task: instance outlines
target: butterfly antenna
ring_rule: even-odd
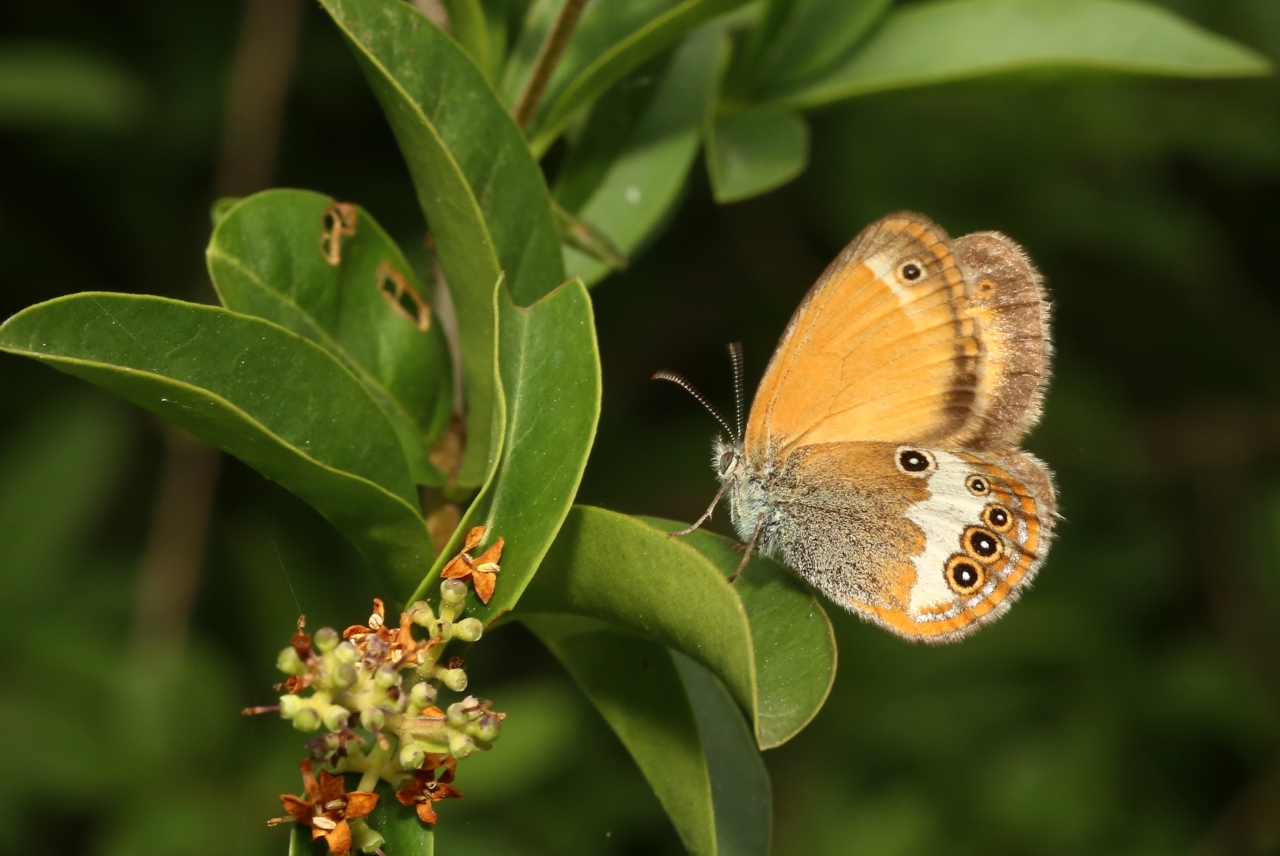
[[[651,376],[652,380],[665,380],[676,384],[684,389],[696,399],[720,424],[731,437],[737,438],[728,422],[722,416],[709,402],[702,393],[695,388],[689,381],[682,376],[671,372],[660,371]]]
[[[743,420],[744,402],[742,345],[739,341],[729,345],[729,350],[732,366],[735,401],[735,411],[737,432],[735,436],[735,441],[740,444],[743,439]]]

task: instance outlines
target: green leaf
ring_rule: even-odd
[[[35,129],[64,128],[123,133],[134,126],[144,111],[148,98],[143,83],[126,69],[109,60],[69,46],[33,45],[9,45],[0,50],[0,127]]]
[[[770,800],[768,775],[739,709],[716,679],[693,661],[654,642],[615,630],[599,621],[566,616],[534,616],[524,622],[558,658],[617,735],[651,785],[690,854],[768,854],[770,837]]]
[[[754,737],[740,710],[719,681],[709,672],[691,659],[676,652],[670,652],[694,712],[711,782],[718,853],[746,856],[753,854],[767,855],[770,851],[772,832],[772,801],[770,777],[756,746]]]
[[[745,0],[632,0],[626,3],[594,3],[587,7],[544,96],[543,104],[529,129],[530,147],[537,154],[543,153],[560,134],[571,119],[635,69],[674,44],[695,27],[742,4]]]
[[[834,676],[835,650],[829,621],[813,595],[795,577],[768,559],[755,556],[734,585],[726,585],[725,578],[733,573],[741,557],[729,540],[701,531],[690,544],[665,534],[680,525],[664,521],[648,522],[601,509],[579,506],[569,515],[539,573],[521,601],[519,617],[535,613],[571,614],[598,619],[682,652],[712,670],[751,718],[758,744],[765,749],[786,742],[810,721],[825,700]]]
[[[755,557],[732,588],[742,601],[749,619],[760,689],[760,731],[772,735],[769,742],[761,742],[762,749],[779,745],[797,734],[823,705],[834,679],[837,654],[829,620],[816,597],[785,568],[767,559]],[[682,538],[716,566],[723,576],[734,573],[743,555],[736,542],[701,529]],[[640,518],[664,532],[685,528],[683,523],[656,518]]]
[[[60,298],[23,310],[0,326],[0,349],[33,358],[98,385],[233,454],[309,502],[351,540],[389,581],[407,587],[419,578],[434,556],[430,537],[418,511],[416,494],[398,438],[377,403],[357,378],[324,349],[270,322],[218,308],[153,297],[100,293],[84,293]]]
[[[333,227],[332,198],[306,190],[271,190],[242,200],[228,209],[219,221],[206,254],[210,274],[221,300],[229,310],[268,319],[320,345],[341,362],[365,385],[396,431],[416,482],[440,485],[445,481],[427,457],[428,448],[448,424],[452,405],[449,353],[440,323],[425,300],[423,288],[397,246],[367,212],[357,207],[353,235],[338,237],[336,266],[326,259],[325,229]]]
[[[480,0],[442,0],[447,13],[450,32],[471,58],[478,68],[488,76],[493,66],[491,56],[488,26]]]
[[[1038,68],[1059,67],[1187,77],[1231,77],[1269,74],[1271,66],[1266,59],[1249,49],[1200,28],[1161,8],[1126,0],[945,0],[907,5],[890,13],[879,30],[848,60],[819,81],[778,96],[780,100],[795,108],[813,107],[864,94]]]
[[[582,282],[574,279],[526,309],[517,307],[506,294],[500,304],[500,367],[506,422],[500,458],[493,476],[469,510],[453,540],[408,602],[422,598],[436,582],[445,562],[460,549],[460,540],[471,526],[488,526],[489,536],[480,549],[502,536],[506,543],[495,595],[486,606],[469,599],[469,613],[488,623],[510,610],[525,591],[571,508],[594,438],[600,410],[601,387],[599,358],[590,299]]]
[[[714,197],[720,203],[740,201],[776,188],[798,176],[808,163],[809,129],[804,119],[795,112],[765,107],[750,110],[715,120],[708,133],[707,156]]]
[[[485,481],[496,449],[491,448],[495,411],[494,356],[497,333],[493,313],[493,288],[503,271],[512,294],[522,305],[537,300],[565,280],[560,245],[551,212],[550,197],[540,170],[529,152],[523,136],[479,70],[457,43],[407,4],[396,0],[321,0],[351,46],[395,133],[428,221],[455,306],[462,347],[467,408],[467,446],[457,483],[471,487]]]
[[[432,827],[425,824],[417,817],[415,808],[400,804],[394,795],[394,789],[384,783],[380,783],[377,789],[379,799],[374,811],[366,818],[368,826],[383,836],[386,842],[382,849],[388,854],[399,856],[434,856],[434,832]],[[448,802],[441,806],[441,813],[447,814]],[[354,847],[352,853],[359,851]]]
[[[679,199],[700,146],[703,121],[713,100],[720,59],[720,26],[711,23],[692,32],[663,67],[650,71],[648,65],[613,89],[594,108],[583,135],[566,160],[557,190],[569,203],[570,196],[578,218],[603,232],[627,255],[634,253],[653,235]],[[572,248],[565,248],[566,267],[590,285],[608,275],[608,265]],[[610,138],[613,127],[625,129],[620,139]],[[636,105],[635,94],[647,91],[648,98]]]
[[[774,90],[812,78],[846,57],[850,51],[891,6],[893,0],[797,0],[790,8],[785,22],[766,51],[759,76],[767,90]]]

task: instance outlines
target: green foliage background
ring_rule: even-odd
[[[811,116],[811,164],[799,181],[747,202],[717,206],[702,165],[663,236],[593,294],[605,382],[600,431],[578,500],[634,514],[692,519],[714,491],[706,451],[715,426],[684,396],[646,380],[656,368],[681,369],[726,407],[731,398],[724,342],[744,340],[749,378],[757,378],[792,308],[827,261],[865,223],[900,207],[923,211],[953,233],[998,228],[1024,244],[1045,272],[1055,300],[1056,376],[1031,447],[1058,472],[1063,516],[1059,539],[1036,587],[1005,619],[957,647],[911,647],[832,609],[842,659],[832,697],[806,732],[764,756],[773,778],[776,853],[1275,853],[1280,837],[1280,282],[1273,260],[1280,186],[1280,85],[1274,80],[1196,82],[1040,73],[867,97]],[[136,620],[136,579],[156,496],[161,424],[32,362],[0,359],[0,636],[10,653],[0,692],[0,730],[10,741],[0,814],[9,843],[35,851],[73,853],[282,853],[284,836],[261,825],[295,783],[296,734],[269,718],[240,719],[239,708],[271,699],[272,663],[301,609],[313,627],[358,621],[378,586],[357,553],[306,504],[233,459],[224,461],[199,595],[177,651],[154,651]],[[71,291],[102,290],[213,300],[203,265],[227,74],[240,16],[235,4],[138,0],[109,6],[66,0],[11,9],[5,18],[4,62],[52,62],[70,82],[32,103],[0,95],[0,317]],[[654,853],[681,847],[658,801],[604,722],[527,631],[511,625],[476,647],[471,679],[511,715],[497,751],[465,761],[462,800],[441,808],[440,853]],[[378,105],[328,16],[307,7],[273,183],[360,202],[409,253],[419,252],[423,224],[408,173]],[[1267,0],[1182,0],[1160,4],[1280,60],[1280,7]],[[553,148],[549,168],[572,168]]]

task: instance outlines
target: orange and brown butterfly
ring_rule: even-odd
[[[1026,431],[1038,421],[1050,360],[1049,309],[1041,278],[1023,250],[1001,233],[976,233],[952,240],[936,225],[916,213],[896,213],[868,226],[829,266],[796,310],[773,356],[752,405],[745,432],[723,425],[731,437],[717,440],[714,461],[723,487],[700,524],[727,492],[732,523],[749,547],[779,558],[829,598],[911,641],[954,642],[1004,613],[1045,561],[1057,510],[1052,475],[1042,462],[1017,447]],[[655,377],[676,381],[705,402],[681,376],[660,372]],[[736,346],[732,351],[740,391],[741,362]]]

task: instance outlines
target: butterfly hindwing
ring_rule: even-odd
[[[770,495],[776,514],[762,535],[764,545],[833,600],[902,636],[921,641],[950,642],[1004,612],[1039,569],[1050,541],[1056,508],[1051,477],[1040,462],[1026,453],[987,455],[886,443],[842,443],[803,447],[788,460],[774,482]]]

